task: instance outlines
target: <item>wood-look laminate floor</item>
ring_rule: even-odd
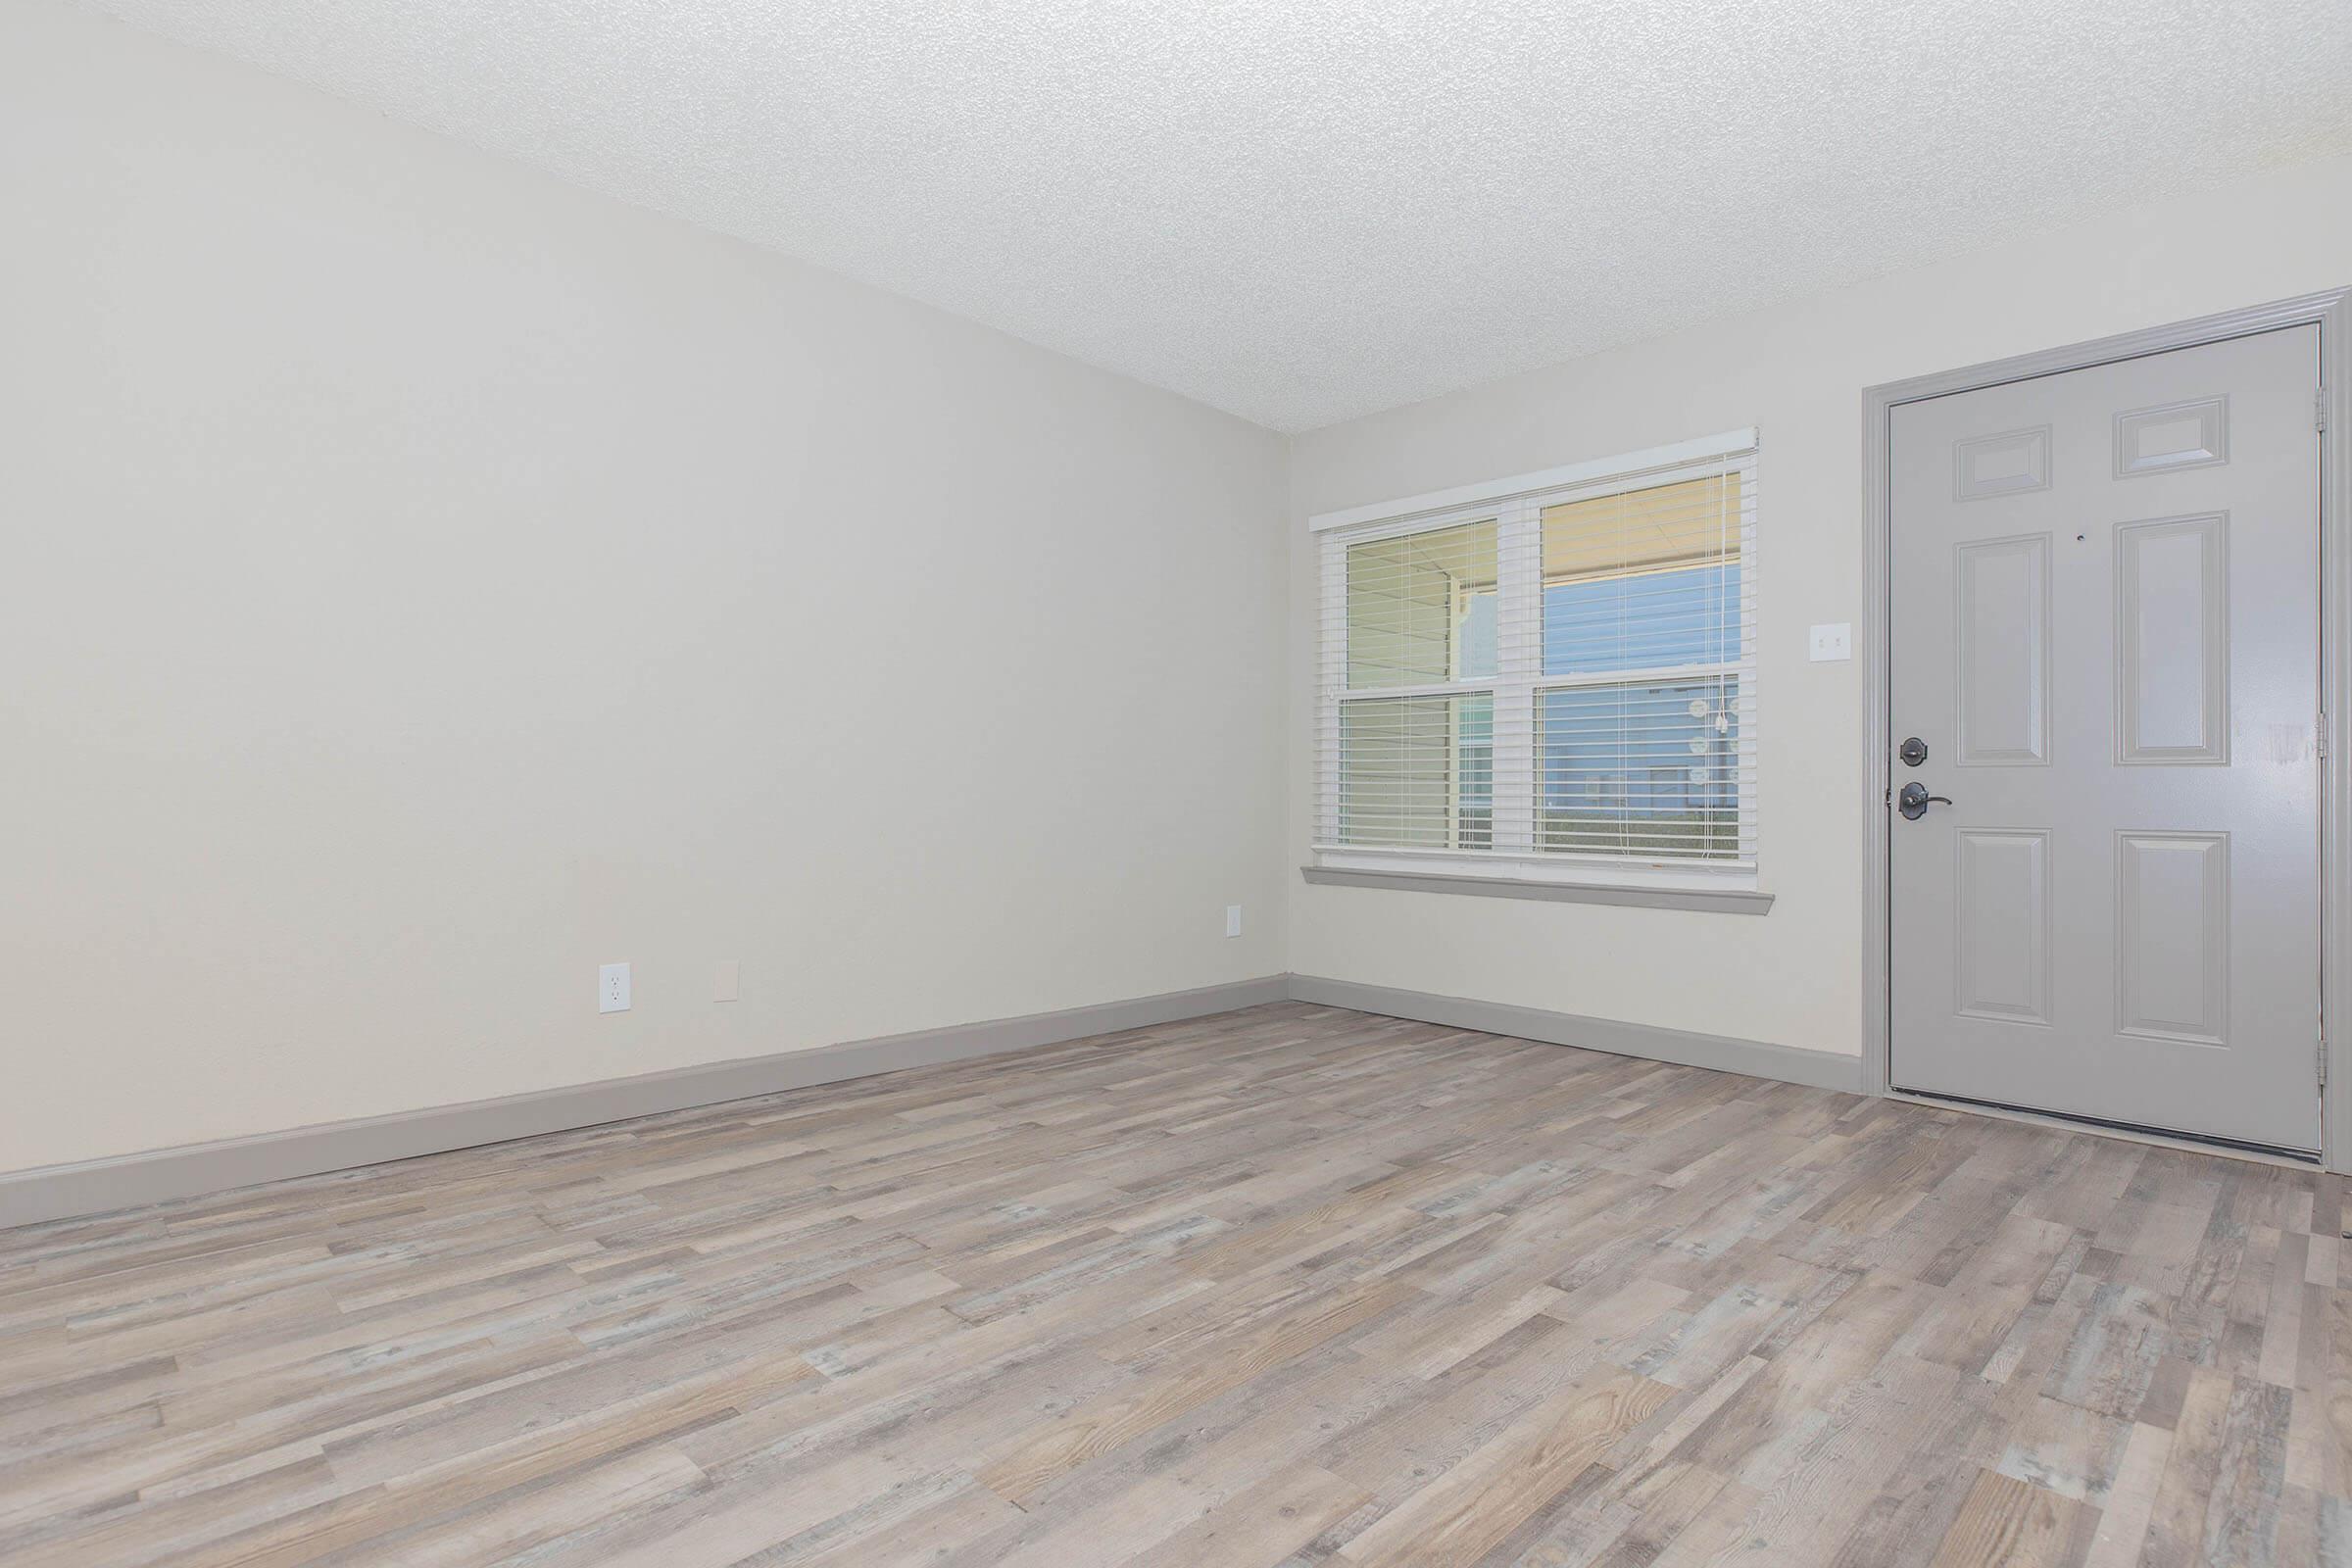
[[[1446,1565],[2316,1564],[2352,1561],[2352,1297],[2336,1178],[1289,1003],[1205,1020],[0,1235],[0,1561],[15,1564],[1051,1565],[1078,1568],[1442,1568]]]

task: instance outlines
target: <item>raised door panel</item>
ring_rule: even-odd
[[[2116,760],[2123,764],[2226,764],[2229,760],[2229,650],[2228,517],[2218,514],[2123,524],[2117,528],[2115,553]]]
[[[1959,441],[1953,447],[1953,494],[1955,501],[1968,502],[2047,489],[2051,481],[2051,429],[2046,425]]]
[[[2114,476],[2120,478],[2226,464],[2229,460],[2227,396],[2214,397],[2120,413],[2115,417]]]
[[[2050,1020],[2050,920],[2049,837],[2046,831],[1963,829],[1957,833],[1955,997],[1957,1010],[1965,1016],[2045,1026]]]
[[[2122,831],[2117,834],[2117,962],[2118,1028],[2122,1034],[2219,1046],[2228,1043],[2230,960],[2230,836],[2226,833]]]
[[[2050,758],[2050,539],[2046,533],[1961,544],[1954,548],[1955,616],[1953,625],[1958,766],[2046,765]]]

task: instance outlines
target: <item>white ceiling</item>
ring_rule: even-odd
[[[112,12],[647,205],[956,312],[1283,430],[1301,430],[2276,164],[2352,149],[2352,4],[2345,0],[112,0]]]

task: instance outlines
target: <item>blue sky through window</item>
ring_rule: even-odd
[[[1563,689],[1541,693],[1538,713],[1538,785],[1541,809],[1593,820],[1696,816],[1738,809],[1737,679],[1706,677],[1638,685]],[[1544,668],[1545,674],[1593,674],[1730,662],[1739,659],[1740,573],[1737,563],[1714,563],[1686,568],[1547,585],[1544,591]]]
[[[1737,661],[1740,656],[1741,571],[1737,564],[1709,564],[1676,570],[1583,580],[1545,586],[1544,605],[1544,673],[1548,675],[1601,672]]]

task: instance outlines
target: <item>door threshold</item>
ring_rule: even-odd
[[[2214,1136],[2199,1135],[2063,1112],[2036,1109],[1960,1096],[1888,1087],[1889,1097],[1924,1105],[1956,1109],[2061,1130],[2079,1131],[2185,1152],[2215,1154],[2294,1169],[2321,1169],[2320,1152]]]

